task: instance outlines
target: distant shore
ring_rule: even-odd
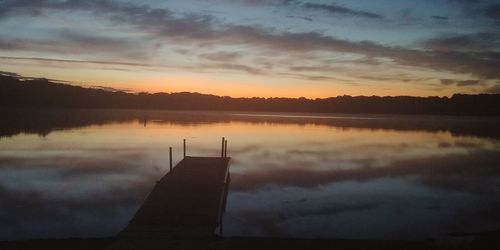
[[[163,110],[199,110],[222,111],[275,112],[341,113],[358,114],[407,114],[430,115],[489,116],[500,116],[500,94],[480,94],[474,95],[456,94],[451,97],[371,96],[342,96],[326,98],[309,99],[305,98],[260,98],[256,97],[238,98],[186,92],[174,93],[130,93],[91,88],[86,88],[53,82],[46,79],[22,79],[10,76],[0,75],[0,107],[9,108],[57,108],[72,109],[79,108],[102,109],[140,109]]]

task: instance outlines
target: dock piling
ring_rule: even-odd
[[[224,158],[224,153],[225,143],[225,139],[226,138],[222,137],[222,141],[221,152],[221,158]]]
[[[170,171],[172,171],[173,164],[172,163],[172,147],[169,147],[169,159],[170,167]]]
[[[187,157],[186,156],[186,139],[183,139],[183,158]]]

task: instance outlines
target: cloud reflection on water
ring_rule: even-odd
[[[161,120],[145,125],[139,121],[104,124],[51,132],[44,137],[22,134],[0,139],[0,235],[5,239],[89,236],[107,236],[115,234],[126,224],[156,181],[167,172],[167,146],[174,146],[174,161],[180,159],[182,138],[188,138],[188,155],[218,155],[220,135],[229,138],[229,155],[233,158],[231,170],[231,183],[225,220],[225,235],[252,235],[308,237],[385,238],[411,238],[440,237],[451,231],[489,230],[500,227],[500,218],[493,212],[500,207],[500,140],[487,137],[463,136],[444,130],[371,129],[355,126],[327,124],[261,121],[257,117],[255,121],[205,122],[182,124]],[[425,122],[411,116],[416,128]],[[189,122],[197,120],[187,114]]]

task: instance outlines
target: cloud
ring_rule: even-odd
[[[79,32],[64,30],[53,35],[51,39],[37,39],[0,38],[0,50],[5,51],[28,51],[48,53],[54,53],[68,55],[94,55],[92,56],[119,58],[123,60],[136,60],[149,58],[154,54],[155,50],[154,46],[148,44],[148,42],[141,43],[141,42],[121,37],[116,37],[85,35],[83,31]]]
[[[183,69],[198,72],[213,71],[217,72],[218,71],[225,70],[234,71],[245,72],[250,74],[263,75],[267,74],[267,72],[259,68],[237,63],[228,63],[220,62],[218,63],[203,64],[199,64],[192,66],[186,66],[181,68]]]
[[[393,161],[386,166],[378,167],[373,167],[371,161],[363,161],[363,166],[357,168],[347,169],[315,170],[303,165],[295,165],[291,163],[284,163],[288,168],[280,168],[276,166],[270,166],[264,170],[242,173],[232,173],[231,189],[237,191],[246,191],[260,189],[272,185],[308,188],[312,188],[337,182],[350,181],[364,182],[382,178],[397,178],[412,177],[415,182],[434,189],[442,189],[466,192],[488,192],[497,189],[496,176],[500,176],[500,171],[497,167],[500,163],[500,155],[497,150],[477,149],[464,154],[455,154],[408,159]],[[325,152],[317,152],[317,157],[322,157]]]
[[[0,75],[5,76],[13,77],[17,78],[22,77],[18,74],[13,72],[0,71]]]
[[[457,86],[472,86],[479,85],[483,84],[482,81],[478,80],[460,80],[462,81],[457,81]]]
[[[29,57],[1,57],[0,55],[0,59],[7,60],[27,60],[43,62],[58,62],[62,63],[79,64],[92,64],[113,65],[131,66],[146,67],[152,67],[155,66],[150,64],[136,63],[130,62],[110,61],[106,61],[86,60],[82,60],[60,59],[49,58]]]
[[[440,79],[441,84],[446,85],[451,85],[455,83],[457,81],[450,79]]]
[[[494,94],[500,94],[500,82],[498,83],[497,84],[492,86],[485,89],[484,90],[485,93]]]
[[[206,59],[214,61],[232,61],[242,56],[240,53],[234,52],[216,52],[212,53],[205,53],[200,55],[200,57]]]
[[[323,4],[313,3],[307,2],[309,3],[305,3],[301,6],[306,9],[318,11],[322,11],[331,14],[336,14],[347,15],[357,17],[361,17],[375,19],[380,19],[384,18],[380,15],[375,13],[363,11],[354,10],[349,8],[337,5],[331,4]]]
[[[132,90],[130,89],[119,89],[111,87],[95,85],[89,87],[92,87],[90,88],[100,89],[105,91],[118,92],[132,92]]]
[[[99,14],[118,13],[133,15],[141,12],[148,11],[150,8],[144,5],[135,5],[109,0],[91,0],[87,1],[81,0],[64,0],[60,1],[50,0],[28,1],[8,0],[4,0],[0,9],[0,18],[3,18],[21,15],[40,16],[46,15],[46,10],[73,11],[91,11]]]
[[[448,20],[449,18],[444,16],[440,16],[434,15],[435,16],[431,16],[431,18],[439,20]]]
[[[448,86],[451,85],[455,85],[460,87],[467,86],[471,86],[484,85],[485,83],[481,80],[462,80],[444,79],[440,79],[441,84],[444,85]]]
[[[80,33],[81,32],[76,32],[72,30],[65,29],[60,31],[59,30],[60,37],[66,40],[71,41],[77,42],[83,45],[92,45],[96,44],[100,46],[104,46],[107,50],[108,49],[112,46],[119,46],[123,44],[127,43],[127,41],[124,41],[123,38],[118,38],[112,39],[114,38],[93,35]]]
[[[55,10],[74,11],[89,11],[102,18],[106,18],[118,25],[123,25],[141,33],[150,40],[165,43],[169,41],[178,46],[192,46],[193,50],[210,47],[241,46],[251,49],[264,55],[268,54],[269,50],[281,52],[287,56],[317,52],[346,53],[360,55],[369,58],[383,58],[393,64],[471,75],[487,79],[500,79],[500,53],[490,49],[498,45],[498,35],[491,33],[480,33],[466,37],[440,37],[426,41],[422,49],[410,49],[380,44],[369,41],[353,41],[336,38],[318,31],[304,32],[296,32],[280,31],[263,27],[225,23],[213,16],[193,13],[177,14],[167,9],[155,8],[145,5],[140,5],[111,1],[80,1],[74,0],[62,1],[50,1],[46,0],[32,5],[26,4],[16,4],[17,1],[8,1],[3,10],[8,9],[12,12],[32,13],[26,9],[36,9],[40,12]],[[91,41],[103,44],[94,46],[99,51],[114,50],[107,38],[80,37],[76,34],[65,34],[65,40],[75,43],[66,49],[63,42],[54,47],[46,41],[18,41],[18,44],[0,40],[0,46],[7,50],[11,48],[19,50],[29,48],[41,51],[48,49],[66,51],[79,51],[80,44],[87,44]],[[304,3],[309,9],[326,11],[370,18],[379,18],[377,14],[349,9],[342,6]],[[227,69],[256,73],[255,67],[246,65],[218,64]],[[121,49],[117,49],[117,54],[131,46],[125,43]],[[148,51],[146,47],[137,51]],[[312,78],[320,80],[325,78]],[[388,62],[377,62],[383,64]]]
[[[457,5],[461,8],[462,14],[467,17],[477,19],[482,21],[484,25],[490,26],[490,21],[497,22],[492,24],[500,25],[500,5],[497,0],[448,0],[448,2],[452,4]]]
[[[215,3],[225,3],[238,4],[242,4],[248,6],[279,6],[288,5],[293,3],[297,1],[295,0],[207,0],[207,1]]]
[[[299,16],[293,15],[289,15],[285,17],[290,18],[299,19],[311,22],[313,21],[313,19],[309,17]]]
[[[486,15],[490,18],[496,20],[500,25],[500,4],[495,4],[486,8]]]
[[[450,51],[461,51],[465,52],[476,51],[476,52],[492,50],[500,47],[500,33],[489,33],[483,32],[481,33],[468,34],[452,35],[446,35],[439,37],[433,38],[423,42],[423,47],[428,50],[449,52]]]
[[[330,14],[335,14],[348,16],[355,17],[359,17],[377,19],[381,19],[384,17],[382,15],[370,12],[364,11],[355,10],[350,8],[338,5],[332,3],[330,4],[315,3],[307,2],[303,2],[296,0],[210,0],[216,2],[238,3],[250,6],[273,6],[290,7],[300,8],[305,10],[320,11]],[[302,16],[290,15],[286,18],[295,18],[304,20],[308,21],[312,21],[312,18]]]
[[[467,73],[487,78],[500,78],[500,73],[497,69],[500,65],[499,53],[495,52],[483,52],[479,53],[454,51],[450,52],[434,51],[426,51],[396,47],[390,47],[367,41],[362,41],[356,42],[334,38],[317,32],[293,33],[286,32],[278,33],[255,27],[247,26],[231,26],[221,31],[215,31],[220,34],[215,36],[220,38],[210,42],[218,42],[224,44],[245,44],[256,47],[273,49],[282,51],[295,52],[329,51],[330,52],[359,54],[371,57],[388,58],[393,60],[393,62],[404,65],[442,70],[458,73]]]
[[[0,56],[0,60],[22,60],[33,61],[43,63],[58,63],[73,64],[77,65],[79,64],[84,65],[88,64],[103,65],[119,66],[132,67],[143,67],[145,68],[159,70],[163,68],[167,69],[188,70],[186,71],[199,72],[216,71],[225,70],[243,72],[262,75],[268,73],[263,70],[259,68],[254,67],[241,64],[231,63],[223,63],[199,64],[188,66],[179,66],[171,65],[138,63],[134,62],[112,61],[84,60],[60,59],[49,58],[29,57],[4,57]],[[58,82],[65,82],[60,80],[53,80]],[[129,90],[125,90],[126,92]],[[47,79],[52,80],[54,79]]]

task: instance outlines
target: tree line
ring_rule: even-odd
[[[0,107],[30,108],[84,108],[101,109],[105,108],[128,109],[200,110],[223,110],[285,112],[349,113],[384,114],[421,114],[444,115],[500,115],[500,94],[456,94],[451,97],[371,96],[343,96],[311,99],[305,98],[260,98],[256,97],[242,98],[185,92],[173,93],[129,93],[121,91],[114,91],[76,86],[54,82],[46,79],[20,79],[15,77],[1,75],[0,80]]]

